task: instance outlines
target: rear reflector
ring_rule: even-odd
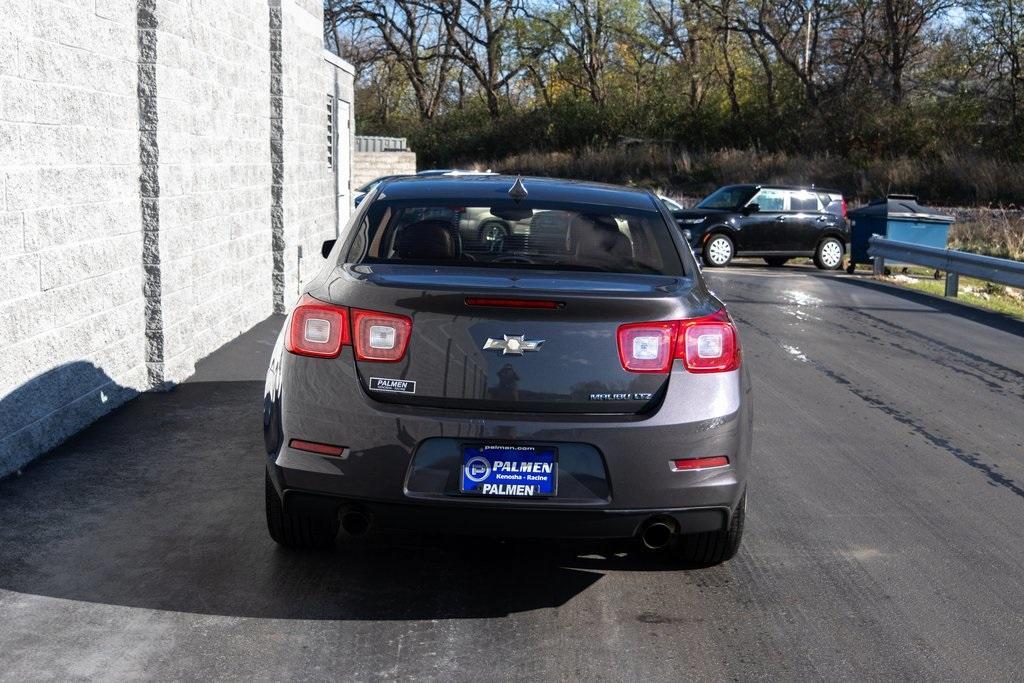
[[[293,439],[289,442],[289,446],[294,449],[330,456],[340,456],[344,452],[345,447],[319,443],[297,439]]]
[[[324,358],[333,358],[338,356],[342,346],[349,343],[348,309],[324,303],[305,294],[298,302],[291,315],[290,325],[285,345],[289,352],[301,355]]]
[[[670,370],[674,359],[680,359],[688,372],[695,373],[722,372],[736,370],[740,366],[741,354],[735,328],[725,309],[705,317],[683,320],[625,324],[620,326],[617,333],[619,355],[622,366],[627,371],[641,373],[665,373]]]
[[[404,356],[410,337],[412,322],[408,317],[392,314],[356,309],[352,309],[352,320],[355,356],[359,360],[394,362],[401,360]]]
[[[671,467],[673,471],[688,471],[728,466],[729,462],[728,456],[713,456],[711,457],[680,459],[671,461]]]
[[[467,297],[465,300],[466,305],[470,306],[489,307],[524,308],[528,309],[557,309],[565,306],[562,302],[547,300],[515,299],[472,297]]]

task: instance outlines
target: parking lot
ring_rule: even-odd
[[[720,680],[760,678],[875,679],[1010,679],[1024,668],[1024,543],[1024,324],[886,286],[802,267],[770,269],[740,263],[708,277],[737,320],[755,392],[755,456],[747,534],[737,559],[712,569],[682,570],[633,548],[477,541],[439,536],[367,536],[327,553],[291,554],[273,545],[263,525],[262,376],[282,317],[271,318],[201,363],[196,377],[168,393],[143,395],[89,428],[17,477],[0,482],[0,680],[33,678],[460,679]]]

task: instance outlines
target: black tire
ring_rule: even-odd
[[[789,260],[789,258],[783,257],[764,257],[764,260],[769,267],[780,267],[786,264]]]
[[[705,567],[716,565],[729,560],[737,553],[741,543],[745,521],[746,493],[744,495],[732,516],[728,529],[719,531],[690,534],[685,534],[679,537],[675,549],[679,561],[685,565]]]
[[[845,249],[842,242],[838,239],[833,237],[827,237],[820,242],[815,252],[814,259],[814,263],[819,269],[828,270],[837,270],[842,268]]]
[[[709,267],[717,268],[729,265],[735,253],[734,244],[732,240],[726,235],[721,233],[716,233],[711,235],[706,242],[702,251],[703,262]]]
[[[855,273],[856,268],[856,264],[853,261],[849,262],[846,268],[846,273],[851,275]]]
[[[337,516],[286,513],[283,509],[282,501],[267,473],[265,479],[265,495],[267,524],[269,533],[273,540],[284,547],[295,549],[328,548],[333,545],[339,530],[339,521]]]

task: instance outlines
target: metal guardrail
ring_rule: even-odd
[[[363,136],[355,136],[356,152],[374,152],[397,151],[407,151],[407,139],[403,137]]]
[[[945,296],[952,297],[957,296],[959,275],[995,282],[1013,287],[1024,288],[1024,262],[998,258],[954,250],[936,248],[885,239],[874,234],[869,240],[868,254],[873,258],[874,270],[875,274],[883,274],[885,266],[885,259],[933,268],[946,272]]]

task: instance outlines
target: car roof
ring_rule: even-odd
[[[743,183],[724,186],[722,187],[740,187],[777,190],[800,191],[817,192],[840,195],[843,194],[837,190],[815,186],[760,183]]]
[[[489,202],[508,199],[508,191],[520,176],[494,175],[429,176],[408,176],[391,179],[381,185],[382,198],[399,200],[422,199],[456,200],[466,203],[476,200]],[[573,180],[536,177],[521,177],[530,201],[552,201],[613,206],[638,210],[658,210],[649,191],[602,183]]]

